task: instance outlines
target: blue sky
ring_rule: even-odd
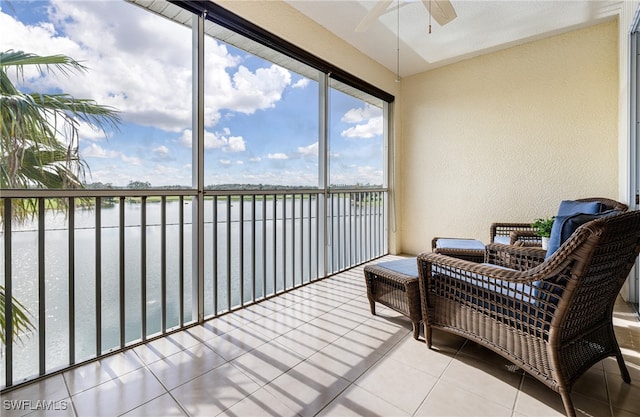
[[[191,186],[191,33],[189,29],[119,0],[93,1],[18,1],[0,3],[0,48],[18,50],[44,55],[63,54],[82,62],[88,68],[88,72],[69,76],[25,72],[24,91],[63,91],[79,98],[90,98],[120,110],[123,122],[119,130],[105,133],[80,125],[79,149],[90,168],[86,180],[122,186],[132,181],[147,181],[154,186],[171,185]],[[205,49],[205,184],[242,183],[317,186],[318,113],[317,82],[208,37]],[[332,184],[382,184],[382,110],[334,90],[330,98],[330,175]]]

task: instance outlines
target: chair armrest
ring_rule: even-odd
[[[515,282],[521,280],[525,274],[521,271],[498,265],[485,263],[479,263],[435,253],[422,253],[417,256],[418,266],[418,274],[421,279],[431,275],[431,266],[441,267],[447,269],[456,270],[469,275],[481,275],[487,278],[503,280],[507,280]],[[510,245],[502,245],[496,244],[496,246],[503,246],[509,249]],[[531,248],[521,248],[525,250]]]
[[[468,326],[472,333],[480,316],[488,318],[507,327],[517,325],[518,331],[537,336],[543,332],[546,339],[552,323],[562,303],[561,301],[569,282],[571,263],[564,262],[560,264],[544,263],[535,268],[526,270],[516,270],[489,264],[481,264],[432,253],[422,253],[417,257],[422,317],[426,326]],[[541,251],[535,248],[515,247],[509,245],[495,245],[497,250],[501,246],[507,249],[503,254],[523,253]]]
[[[532,247],[541,247],[542,243],[541,238],[535,231],[529,230],[515,230],[510,233],[510,245],[516,245]]]
[[[514,231],[526,230],[527,231],[533,231],[536,229],[531,226],[531,223],[518,223],[502,222],[498,222],[492,224],[490,228],[490,242],[493,243],[496,236],[510,236],[510,233]]]
[[[494,244],[486,245],[485,252],[485,262],[491,264],[520,271],[531,269],[543,263],[546,255],[546,251],[540,247],[516,246],[512,245]]]

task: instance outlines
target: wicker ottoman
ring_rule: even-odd
[[[368,297],[372,314],[375,315],[375,302],[378,302],[406,316],[411,320],[413,328],[413,337],[418,340],[421,318],[421,308],[416,257],[364,266],[364,272],[366,281]]]
[[[456,238],[449,238],[435,237],[432,241],[432,252],[470,261],[480,263],[484,262],[485,246],[481,241],[472,239]]]

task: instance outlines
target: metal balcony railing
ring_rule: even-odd
[[[3,214],[0,244],[6,303],[5,316],[7,341],[12,339],[11,313],[13,296],[28,310],[36,330],[3,347],[1,375],[4,390],[45,375],[134,346],[213,317],[240,308],[379,257],[388,253],[387,189],[217,191],[205,190],[200,208],[196,190],[110,190],[3,190],[0,200]],[[22,209],[22,219],[14,215]]]

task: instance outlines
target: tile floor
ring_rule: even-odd
[[[409,320],[380,305],[377,316],[370,315],[362,271],[360,267],[173,335],[4,394],[2,398],[2,416],[37,415],[72,416],[314,416],[563,416],[563,408],[560,396],[521,372],[512,370],[507,361],[487,350],[461,338],[441,332],[434,332],[436,350],[428,350],[423,343],[412,339]],[[631,385],[622,383],[615,360],[611,357],[591,368],[574,386],[572,397],[580,416],[640,417],[640,324],[629,306],[620,300],[614,318],[618,336],[632,379]]]

